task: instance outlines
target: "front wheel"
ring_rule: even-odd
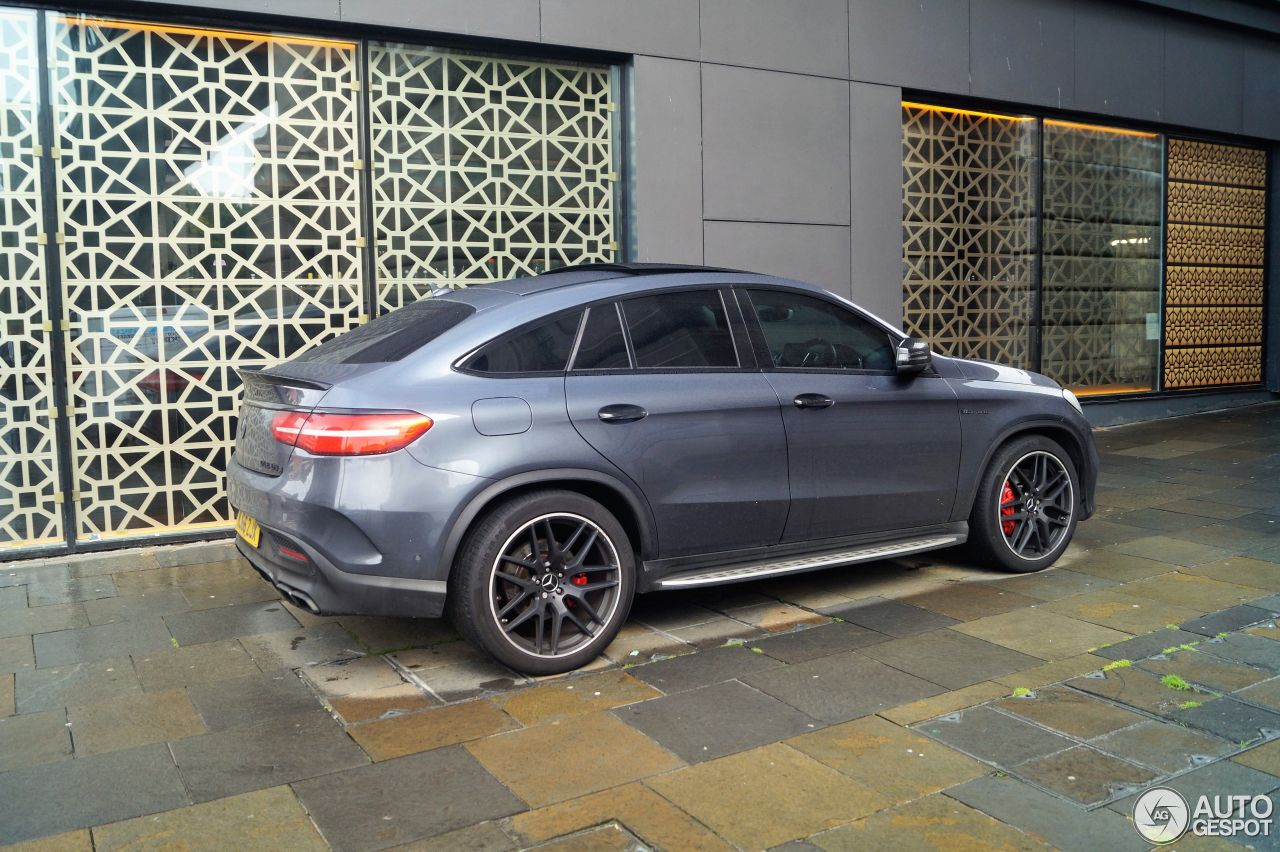
[[[510,667],[526,673],[542,675],[570,671],[592,661],[612,641],[627,618],[635,587],[634,553],[620,523],[600,504],[582,495],[564,491],[541,491],[522,495],[494,509],[471,531],[460,553],[449,595],[454,623],[467,638]]]
[[[970,517],[970,544],[978,555],[1008,570],[1019,572],[1035,572],[1048,567],[1058,559],[1069,544],[1077,522],[1080,497],[1078,474],[1070,455],[1055,441],[1038,434],[1013,440],[999,449],[981,480]]]

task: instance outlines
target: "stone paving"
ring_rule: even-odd
[[[1280,770],[1280,403],[1103,431],[1099,509],[1056,568],[1038,575],[1007,575],[947,553],[723,588],[646,596],[605,656],[573,676],[529,680],[464,645],[444,622],[308,615],[285,604],[224,542],[0,565],[0,841],[42,849],[241,848],[587,849],[1145,848],[1128,819],[1133,794],[1158,781],[1181,791],[1279,795]],[[1187,839],[1179,848],[1233,847],[1222,841]]]

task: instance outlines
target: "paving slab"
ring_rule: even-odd
[[[0,621],[0,638],[30,635],[88,627],[89,622],[82,604],[74,603],[8,610]]]
[[[15,699],[15,676],[12,674],[4,674],[0,676],[0,717],[12,715],[16,712]]]
[[[1085,746],[1077,746],[1061,752],[1032,760],[1015,767],[1014,771],[1021,777],[1081,805],[1090,806],[1137,791],[1147,786],[1159,776],[1157,772]]]
[[[1258,596],[1252,587],[1209,577],[1198,573],[1188,571],[1171,573],[1158,577],[1135,581],[1125,584],[1124,593],[1131,596],[1148,598],[1210,612],[1235,606]]]
[[[65,713],[74,737],[77,757],[130,748],[151,743],[177,740],[204,733],[207,729],[184,690],[177,688],[166,691],[122,696],[69,707]]]
[[[1048,601],[1079,594],[1104,590],[1118,585],[1118,581],[1112,580],[1065,568],[1051,568],[1034,574],[1020,575],[989,581],[988,585],[1003,591],[1010,591],[1042,601]]]
[[[916,724],[911,729],[980,760],[1007,768],[1075,746],[1072,740],[985,706],[980,706]]]
[[[1093,739],[1090,743],[1093,747],[1135,763],[1150,767],[1164,774],[1174,774],[1203,765],[1237,750],[1237,744],[1170,722],[1147,720],[1137,725]]]
[[[822,610],[826,614],[886,635],[900,638],[947,627],[959,623],[959,621],[936,612],[897,601],[876,597],[858,601],[851,605],[831,607]]]
[[[150,616],[129,621],[39,634],[34,637],[35,653],[38,666],[42,668],[72,664],[131,654],[150,652],[172,647],[172,639],[162,617]]]
[[[1010,693],[1010,687],[996,681],[989,681],[975,684],[963,688],[942,693],[938,695],[879,711],[877,715],[898,725],[906,725],[952,712],[985,703],[991,699],[1005,697]]]
[[[931,796],[889,809],[811,838],[810,842],[825,850],[907,849],[928,850],[949,850],[958,849],[1019,851],[1051,848],[1038,839],[992,818],[956,800],[939,794]]]
[[[32,637],[28,636],[17,636],[0,639],[0,674],[11,674],[21,670],[35,668],[35,658]]]
[[[750,648],[758,648],[766,654],[783,662],[794,663],[842,652],[849,651],[886,641],[891,637],[849,622],[838,622],[799,630],[750,642]]]
[[[1178,570],[1178,567],[1167,562],[1106,550],[1091,550],[1084,559],[1072,564],[1071,570],[1123,583],[1138,579],[1161,575]],[[1091,519],[1079,527],[1076,536],[1077,541],[1087,537],[1090,528],[1100,525],[1106,525],[1105,521]],[[1131,528],[1124,528],[1136,533],[1142,532]]]
[[[530,679],[489,658],[478,658],[473,660],[427,669],[418,669],[410,671],[410,679],[444,702],[461,701],[484,695],[505,692],[519,686],[531,683]]]
[[[1074,803],[1044,792],[1012,776],[999,777],[988,775],[948,789],[945,795],[1032,835],[1043,838],[1057,848],[1069,852],[1095,852],[1103,849],[1118,852],[1138,852],[1149,848],[1126,818],[1106,809],[1086,811]]]
[[[603,655],[614,662],[623,663],[627,662],[640,663],[655,659],[689,652],[693,649],[685,642],[672,634],[656,631],[637,623],[627,623],[620,631],[612,643],[604,649]]]
[[[1247,767],[1275,776],[1280,777],[1280,740],[1274,740],[1251,747],[1234,756],[1233,761]]]
[[[334,848],[349,850],[381,849],[444,833],[479,822],[498,819],[524,810],[524,804],[507,790],[461,747],[451,747],[342,771],[293,784],[295,792],[327,842]],[[429,791],[429,803],[424,806],[423,791]]]
[[[459,641],[460,637],[454,627],[447,619],[397,618],[362,616],[341,616],[336,622],[352,634],[372,654],[388,653],[396,650],[427,645],[440,645]]]
[[[773,601],[774,602],[739,608],[721,610],[724,614],[735,619],[770,632],[785,631],[801,625],[815,625],[828,623],[830,619],[825,616],[785,602]]]
[[[787,703],[806,714],[827,723],[843,722],[943,692],[944,688],[881,663],[855,651],[752,674],[740,678],[747,684]]]
[[[100,625],[132,620],[149,616],[168,615],[188,611],[191,607],[178,589],[165,587],[129,595],[121,595],[90,600],[83,602],[84,610],[91,625]]]
[[[242,637],[239,641],[262,671],[274,671],[285,668],[297,668],[345,659],[354,659],[364,656],[364,651],[342,627],[334,622],[310,627],[301,627],[279,632]]]
[[[383,656],[372,656],[336,661],[329,664],[318,664],[303,669],[300,673],[318,693],[330,699],[356,693],[367,693],[373,690],[403,685],[405,681],[398,670]]]
[[[783,744],[772,744],[649,779],[646,784],[721,836],[744,849],[766,848],[802,838],[879,810],[887,805],[889,799],[872,787],[862,785],[831,768]],[[758,782],[768,777],[768,784]]]
[[[92,832],[94,852],[125,852],[129,850],[168,848],[179,844],[188,849],[269,849],[275,852],[306,852],[328,848],[290,788],[281,786],[97,827]]]
[[[1005,712],[1073,737],[1085,740],[1140,723],[1145,717],[1074,690],[1061,687],[1047,687],[1036,690],[1030,696],[1010,697],[998,701],[993,704]]]
[[[525,726],[554,722],[598,711],[644,702],[662,696],[661,692],[626,672],[614,670],[600,674],[566,679],[496,696],[493,700],[502,710]]]
[[[134,666],[144,691],[152,692],[187,686],[259,675],[261,671],[236,638],[215,642],[178,648],[170,648],[152,653],[140,654],[133,657]]]
[[[1280,678],[1273,678],[1234,693],[1233,697],[1237,699],[1273,710],[1280,711]]]
[[[1127,634],[1143,634],[1176,625],[1204,614],[1205,610],[1147,598],[1131,596],[1123,593],[1127,586],[1121,586],[1113,589],[1064,598],[1044,605],[1047,610]],[[1126,637],[1121,637],[1104,644],[1111,644]]]
[[[329,714],[318,708],[306,713],[271,717],[256,725],[218,731],[173,742],[169,745],[193,801],[207,801],[323,775],[366,764],[369,760]]]
[[[1187,514],[1170,511],[1159,507],[1136,509],[1122,512],[1114,516],[1115,521],[1121,523],[1145,529],[1166,532],[1185,530],[1191,521]]]
[[[350,724],[395,717],[427,709],[439,704],[438,700],[423,691],[415,685],[406,683],[362,692],[357,692],[330,699],[329,705],[333,711],[339,714],[345,723]]]
[[[1198,690],[1181,690],[1168,687],[1155,675],[1133,667],[1125,667],[1090,674],[1067,681],[1068,686],[1151,714],[1169,718],[1181,719],[1179,706],[1191,700],[1202,705],[1218,700],[1214,694]]]
[[[73,753],[72,744],[65,711],[60,709],[0,718],[0,773],[71,759]]]
[[[1041,664],[1041,659],[948,628],[920,635],[889,641],[862,649],[862,653],[904,672],[951,689],[957,689]]]
[[[405,852],[454,852],[459,849],[468,852],[515,852],[520,848],[503,828],[503,821],[490,821],[469,826],[429,838],[422,839],[400,847]]]
[[[14,586],[0,586],[0,612],[28,608],[26,585],[16,585]]]
[[[261,673],[246,677],[192,685],[187,689],[191,699],[210,731],[221,731],[258,724],[288,715],[297,714],[319,709],[321,703],[291,670],[272,673]]]
[[[141,685],[128,656],[45,669],[25,670],[17,673],[15,683],[16,710],[19,714],[63,707],[72,704],[82,704],[115,696],[141,692]]]
[[[1247,634],[1236,634],[1223,638],[1209,638],[1196,647],[1198,651],[1223,659],[1280,673],[1280,643]]]
[[[186,646],[240,637],[297,629],[301,626],[283,607],[279,602],[266,602],[222,607],[169,615],[164,617],[171,633],[181,646]]]
[[[585,795],[613,786],[673,770],[683,765],[682,761],[609,713],[603,712],[577,717],[572,720],[529,728],[470,742],[464,747],[500,781],[531,806],[537,807]],[[573,760],[558,760],[556,773],[547,773],[546,764],[548,755],[573,755]]]
[[[1098,647],[1128,639],[1130,634],[1044,609],[1046,605],[992,616],[956,626],[956,631],[1044,660],[1059,660],[1090,652]]]
[[[1169,537],[1149,536],[1117,544],[1109,545],[1106,549],[1122,554],[1151,559],[1177,566],[1192,567],[1218,561],[1236,554],[1229,549],[1181,541]]]
[[[1186,645],[1197,645],[1204,640],[1204,636],[1177,629],[1166,628],[1125,640],[1097,649],[1092,653],[1112,661],[1123,659],[1134,661],[1140,660],[1163,653],[1168,649]]]
[[[951,583],[937,590],[909,595],[903,599],[905,603],[932,611],[960,621],[969,621],[1022,608],[1037,603],[1036,599],[1004,588],[976,583]]]
[[[1186,621],[1180,625],[1180,629],[1205,636],[1212,637],[1223,633],[1241,630],[1246,627],[1273,620],[1280,616],[1280,612],[1270,609],[1262,609],[1255,606],[1237,605],[1224,610]]]
[[[895,803],[905,802],[974,778],[989,771],[985,765],[939,743],[879,717],[867,717],[788,739],[787,744],[864,785],[878,791]]]
[[[116,596],[118,592],[110,574],[82,578],[58,577],[56,579],[44,580],[34,576],[27,586],[27,595],[29,606],[34,607],[79,602]]]
[[[1161,784],[1181,794],[1194,808],[1194,802],[1202,795],[1212,796],[1225,794],[1249,796],[1268,793],[1276,787],[1275,777],[1239,764],[1232,760],[1217,762],[1165,780]],[[1132,815],[1136,794],[1107,804],[1107,808],[1124,816]]]
[[[753,653],[746,645],[731,645],[701,651],[635,667],[628,670],[630,674],[668,694],[701,687],[733,679],[755,672],[778,667],[779,661],[772,656]],[[826,628],[811,628],[815,630]]]
[[[517,723],[487,700],[478,700],[370,722],[350,728],[349,734],[374,761],[381,761],[461,743],[517,728]]]
[[[821,723],[780,701],[737,681],[731,681],[615,709],[614,715],[690,764],[714,759],[776,741],[819,727]]]
[[[724,616],[718,616],[711,621],[686,627],[672,628],[669,633],[682,642],[687,644],[690,650],[718,647],[730,641],[744,641],[767,635],[764,630]]]
[[[177,808],[189,803],[182,780],[165,745],[156,744],[75,760],[43,765],[0,774],[0,801],[5,803],[5,819],[0,820],[0,843],[11,843]]]
[[[1241,746],[1259,740],[1269,740],[1280,736],[1280,713],[1246,704],[1229,697],[1225,697],[1178,713],[1177,720],[1198,729],[1203,730]]]
[[[1048,685],[1058,683],[1088,672],[1098,670],[1109,661],[1100,655],[1101,649],[1092,653],[1087,653],[1048,662],[1038,666],[1008,675],[995,678],[994,682],[1014,689],[1018,688],[1035,689]]]
[[[449,641],[427,647],[400,650],[386,655],[389,660],[405,670],[414,673],[461,663],[486,659],[485,653],[464,641]]]
[[[1193,685],[1207,688],[1216,692],[1234,692],[1270,678],[1273,673],[1225,661],[1194,650],[1178,650],[1166,655],[1162,655],[1138,662],[1138,667],[1159,676],[1174,675]]]

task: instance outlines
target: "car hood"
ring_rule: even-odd
[[[943,360],[952,368],[953,374],[965,379],[1012,384],[1028,385],[1051,388],[1060,388],[1059,383],[1041,374],[1032,371],[985,361],[951,357],[942,357],[934,355],[935,360]]]

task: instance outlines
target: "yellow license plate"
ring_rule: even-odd
[[[234,526],[236,533],[252,547],[257,548],[260,540],[260,527],[256,520],[243,512],[239,512],[236,517]]]

